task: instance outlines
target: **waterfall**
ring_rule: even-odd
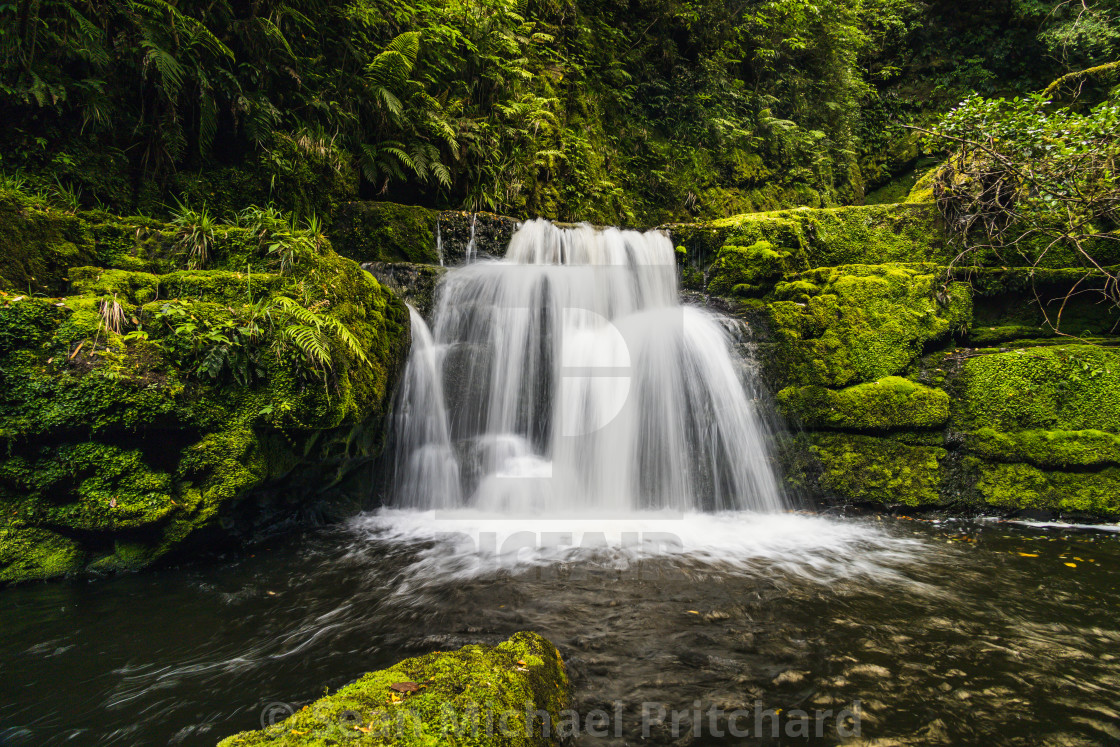
[[[477,213],[472,213],[471,216],[469,240],[465,250],[465,263],[471,263],[476,257],[476,229]]]
[[[665,233],[559,227],[537,219],[523,224],[512,238],[503,261],[477,261],[449,272],[443,282],[431,329],[413,312],[413,345],[395,415],[397,461],[395,504],[401,507],[425,509],[463,507],[505,514],[525,512],[534,515],[645,510],[778,510],[783,503],[767,452],[765,427],[756,409],[754,386],[732,355],[729,335],[716,317],[701,309],[679,304],[674,248]]]
[[[440,266],[444,266],[444,257],[443,253],[440,223],[437,219],[436,224],[436,250]]]

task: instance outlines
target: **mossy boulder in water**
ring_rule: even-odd
[[[160,271],[191,263],[171,226],[122,220],[115,228],[106,214],[67,216],[43,206],[27,205],[35,222],[54,220],[93,240],[81,256],[99,265],[68,268],[60,279],[67,295],[31,297],[9,291],[0,296],[0,436],[4,450],[0,465],[0,582],[142,567],[197,538],[232,539],[338,507],[369,492],[372,481],[362,476],[381,449],[389,397],[409,344],[407,309],[370,275],[333,252],[325,239],[307,240],[285,269],[247,229],[223,226],[214,233],[204,269]],[[4,268],[12,285],[22,278],[21,265]]]
[[[937,446],[913,445],[891,439],[849,434],[814,433],[811,437],[812,449],[820,461],[823,470],[819,478],[821,487],[836,494],[847,502],[913,506],[936,504],[940,501],[941,463],[947,456],[946,450]]]
[[[407,659],[387,669],[368,673],[353,683],[309,705],[283,721],[259,731],[241,733],[222,740],[218,747],[252,747],[256,745],[287,745],[291,747],[315,747],[334,744],[374,745],[460,745],[464,747],[523,747],[558,744],[561,713],[568,703],[568,680],[561,657],[553,645],[535,633],[521,632],[494,647],[468,645],[455,652],[437,652]]]

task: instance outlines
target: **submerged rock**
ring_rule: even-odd
[[[255,745],[285,745],[296,747],[342,743],[360,745],[430,745],[443,744],[523,747],[558,744],[557,731],[563,709],[568,705],[568,678],[558,650],[548,641],[535,633],[521,632],[494,647],[469,645],[452,652],[436,652],[405,660],[387,669],[368,673],[355,682],[299,710],[287,718],[258,731],[244,732],[222,740],[218,747],[251,747]]]

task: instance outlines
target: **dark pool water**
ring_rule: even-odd
[[[513,533],[546,546],[545,532],[568,527],[497,527],[464,521],[465,540],[453,545],[432,530],[427,516],[382,514],[283,540],[224,562],[86,582],[39,584],[0,591],[0,745],[210,745],[233,732],[259,727],[262,709],[271,703],[302,705],[368,671],[421,652],[501,640],[517,630],[535,629],[559,645],[573,677],[575,711],[606,710],[619,722],[623,737],[577,736],[576,744],[1098,745],[1120,744],[1120,536],[1112,532],[1026,527],[994,522],[931,522],[891,518],[831,519],[795,515],[767,519],[740,515],[642,524],[635,532],[677,537],[678,544],[654,557],[625,549],[626,538],[578,525],[575,544],[600,546],[588,554],[528,551],[480,562],[474,551],[487,537],[508,550]],[[780,709],[779,735],[732,737],[718,715],[713,729],[706,714],[696,737],[691,712],[698,706],[703,713]],[[857,701],[859,735],[844,738],[823,711],[850,708]],[[686,712],[674,737],[670,722],[642,725],[649,704]],[[810,717],[790,737],[788,715],[800,712]]]

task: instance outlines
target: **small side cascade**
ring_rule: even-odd
[[[441,267],[445,266],[442,242],[440,223],[438,219],[436,222],[436,248],[438,260]]]
[[[471,263],[477,258],[476,239],[476,231],[477,213],[471,213],[470,233],[469,240],[465,252],[465,263]]]

